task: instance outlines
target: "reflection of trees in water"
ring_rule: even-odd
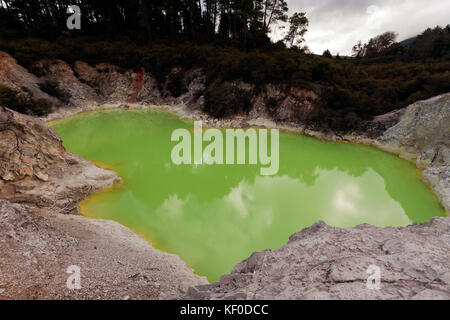
[[[123,112],[110,112],[106,118],[103,113],[94,113],[88,118],[90,125],[86,126],[86,119],[75,124],[73,133],[77,138],[77,145],[94,149],[101,148],[107,151],[104,156],[114,162],[127,162],[127,178],[134,180],[128,189],[138,201],[144,202],[153,209],[159,208],[168,197],[175,195],[182,201],[190,197],[206,202],[226,196],[243,181],[248,185],[253,185],[260,172],[260,165],[229,165],[213,166],[201,165],[196,168],[185,166],[175,166],[170,163],[170,153],[173,146],[170,142],[170,126],[179,127],[182,123],[172,115],[162,113],[160,117],[143,117],[141,113],[128,111],[127,116],[134,122],[131,126],[123,120]],[[384,180],[386,189],[390,197],[398,201],[408,215],[414,214],[423,202],[423,198],[412,196],[409,186],[417,184],[417,176],[411,173],[411,165],[391,155],[371,147],[322,141],[312,138],[290,134],[280,134],[280,167],[278,175],[296,179],[307,187],[314,187],[321,172],[339,171],[355,178],[361,177],[371,168]],[[103,122],[108,121],[105,130],[111,130],[118,133],[115,139],[99,134],[95,124],[101,114]],[[119,144],[122,149],[129,139],[142,139],[150,134],[152,141],[143,141],[144,148],[139,144],[129,147],[128,152],[118,151]],[[167,141],[156,146],[152,145],[153,141]],[[418,217],[409,216],[410,220],[417,221]],[[167,159],[161,159],[161,154],[167,154]],[[191,123],[183,123],[188,129]]]
[[[282,139],[280,145],[280,168],[278,176],[286,176],[298,180],[308,187],[313,187],[320,176],[320,172],[336,170],[355,178],[361,177],[371,168],[384,180],[386,190],[390,197],[398,202],[412,221],[419,221],[421,213],[416,209],[423,205],[425,199],[412,195],[409,187],[418,183],[416,175],[412,174],[410,164],[384,152],[371,147],[319,141],[312,138],[298,137],[305,140],[303,149],[299,149],[299,157],[294,159],[296,152],[284,149]],[[244,180],[250,185],[254,184],[259,172],[259,166],[245,166],[245,170],[235,166],[223,166],[221,167],[202,167],[189,179],[182,179],[185,168],[174,168],[168,181],[176,181],[176,184],[163,186],[155,200],[156,208],[169,194],[177,194],[180,199],[185,199],[190,195],[201,201],[208,201],[226,196]],[[282,157],[289,153],[289,160]],[[287,148],[292,148],[292,144],[288,144]],[[286,153],[282,151],[291,151]]]
[[[151,190],[134,190],[134,195],[145,200],[150,194],[155,201],[151,202],[156,209],[170,195],[176,194],[181,199],[185,199],[189,196],[205,201],[223,197],[228,194],[244,180],[250,185],[255,184],[255,179],[259,174],[260,165],[252,166],[247,165],[241,166],[236,165],[208,166],[204,165],[193,169],[193,173],[187,172],[185,166],[174,166],[169,170],[164,170],[152,172],[152,179],[156,183],[149,183]],[[299,147],[298,158],[294,156],[298,154],[290,148],[294,146],[290,143],[283,144],[283,137],[280,143],[280,168],[278,176],[286,176],[298,180],[303,184],[312,188],[320,175],[320,171],[330,171],[337,170],[356,178],[361,176],[370,168],[374,166],[376,158],[380,151],[358,146],[324,142],[312,138],[297,137],[304,140]],[[371,161],[367,161],[367,152],[375,153]]]

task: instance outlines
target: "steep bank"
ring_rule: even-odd
[[[394,126],[390,128],[377,140],[376,145],[385,150],[399,155],[416,163],[417,167],[424,169],[423,180],[431,186],[447,211],[450,212],[450,94],[445,94],[428,100],[415,103],[408,107],[398,123]]]
[[[45,120],[53,120],[77,113],[90,110],[101,105],[135,103],[141,105],[169,106],[185,113],[191,117],[202,117],[209,118],[217,124],[230,122],[237,123],[255,122],[260,123],[271,122],[279,124],[298,126],[310,122],[311,118],[317,117],[323,108],[325,97],[318,88],[311,89],[291,87],[286,84],[268,84],[261,87],[241,81],[216,81],[211,84],[202,70],[197,68],[186,70],[174,67],[163,81],[157,81],[153,75],[143,70],[136,72],[105,63],[91,66],[84,62],[77,61],[70,65],[64,61],[45,59],[34,63],[29,71],[20,66],[8,53],[0,51],[0,84],[15,90],[21,95],[33,100],[43,100],[53,107],[52,112]],[[371,137],[379,135],[385,128],[383,121],[363,121],[355,119],[349,119],[360,131]],[[323,129],[319,126],[317,130]],[[222,120],[217,120],[215,116]]]
[[[177,257],[154,249],[141,237],[113,221],[91,220],[78,215],[78,203],[96,191],[118,181],[116,174],[98,167],[79,156],[71,155],[65,151],[61,140],[54,131],[46,126],[44,122],[36,118],[19,114],[8,109],[0,108],[0,200],[0,233],[0,299],[123,299],[156,299],[178,294],[193,285],[207,283],[206,279],[198,276]],[[69,276],[65,270],[73,264],[81,268],[81,290],[70,290],[66,288],[66,281]]]
[[[110,280],[115,278],[140,279],[128,286],[130,292],[136,289],[136,295],[127,295],[132,298],[146,298],[165,297],[159,293],[172,295],[192,285],[204,283],[203,279],[195,276],[178,258],[157,252],[163,256],[154,257],[155,251],[134,238],[128,230],[124,231],[132,244],[122,247],[122,241],[113,241],[112,235],[121,233],[116,224],[109,222],[102,228],[97,225],[104,223],[73,216],[69,223],[60,213],[76,213],[77,203],[89,194],[114,182],[116,178],[113,173],[100,169],[79,157],[67,154],[62,150],[60,139],[41,122],[35,123],[35,118],[14,114],[12,124],[9,110],[4,110],[0,122],[9,124],[2,129],[1,150],[6,150],[1,160],[0,198],[7,199],[2,205],[2,214],[7,218],[1,223],[6,232],[2,232],[2,254],[8,258],[2,268],[10,277],[0,283],[0,296],[12,297],[123,298],[123,283]],[[373,139],[382,127],[395,124],[404,111],[377,120],[366,137],[359,134],[340,135],[332,132],[324,133],[310,130],[292,121],[294,113],[302,109],[305,115],[314,108],[310,102],[315,98],[306,92],[286,92],[279,88],[268,88],[261,98],[255,100],[249,113],[226,120],[217,120],[202,112],[204,76],[197,69],[186,73],[179,80],[188,89],[175,99],[170,92],[172,77],[161,88],[149,74],[140,75],[109,65],[90,66],[79,61],[72,67],[61,61],[38,62],[43,63],[41,76],[30,75],[10,58],[0,60],[0,80],[27,95],[45,95],[38,84],[49,80],[54,88],[54,111],[44,120],[53,120],[74,114],[104,107],[161,107],[188,118],[204,120],[209,126],[244,126],[255,125],[280,128],[316,136],[322,139],[374,144],[398,153],[397,140],[381,138],[378,143]],[[96,279],[100,277],[104,286],[92,280],[96,290],[89,289],[82,295],[58,292],[65,283],[66,257],[79,257],[81,252],[84,258],[79,264],[91,266],[90,261],[97,261],[93,265],[103,265],[99,273],[88,272]],[[448,286],[448,278],[425,263],[430,256],[448,269],[449,262],[442,259],[442,249],[446,255],[449,249],[440,242],[448,236],[448,219],[444,218],[422,227],[428,234],[437,234],[438,239],[423,237],[423,241],[431,241],[432,245],[423,249],[425,254],[418,256],[417,269],[437,275],[438,280]],[[429,140],[427,144],[435,144],[440,151],[441,145],[448,143],[448,121],[445,115],[442,121],[416,121],[412,124],[406,124],[405,128],[418,128],[409,132],[411,149],[409,153],[419,155],[422,144],[411,143],[420,139],[425,132],[444,133],[444,139]],[[234,276],[227,276],[218,284],[192,289],[186,297],[199,298],[243,298],[242,290],[227,289],[228,282],[235,283]],[[444,174],[436,174],[433,186],[448,211],[448,160],[443,156],[433,156],[425,172],[437,170],[439,166],[444,167]],[[365,297],[394,298],[423,297],[417,292],[432,293],[432,297],[441,297],[441,288],[423,292],[423,283],[432,276],[427,276],[403,282],[405,295],[392,296],[390,289],[378,296],[366,296],[362,291],[355,291]],[[266,279],[249,277],[246,270],[243,279],[257,280],[266,288],[266,298],[276,298],[281,289],[288,294],[295,284],[295,274],[288,272],[281,288],[270,287],[277,278],[270,275]],[[349,255],[373,256],[377,242],[369,242],[370,247],[365,246],[366,239],[349,230],[348,237],[353,243]],[[395,229],[397,233],[391,238],[384,234],[394,230],[370,227],[374,240],[379,234],[382,239],[399,241],[399,246],[408,246],[400,240],[405,236],[415,237],[408,228]],[[443,107],[432,109],[425,107],[416,112],[420,119],[436,119],[434,112],[448,114],[448,94],[438,99]],[[315,254],[322,255],[327,262],[333,259],[332,252],[340,249],[334,241],[321,241],[323,234],[319,232],[317,241],[322,244]],[[307,260],[311,258],[300,251],[287,256],[273,257],[273,266],[284,265],[288,262]],[[133,257],[140,261],[112,271],[106,264],[111,261],[112,251],[119,255],[118,261],[127,261]],[[281,106],[278,115],[269,114],[264,106],[267,97],[278,96]],[[162,276],[155,281],[163,288],[155,294],[146,292],[147,283],[159,271]],[[55,283],[48,280],[47,265],[51,265],[50,274],[62,271],[63,275]],[[21,270],[32,279],[21,287],[19,274],[14,270]],[[249,86],[243,83],[232,83],[228,86],[251,90]],[[145,267],[148,259],[159,261],[159,267]],[[101,251],[88,246],[98,242],[106,244]],[[275,267],[261,269],[261,273],[281,272]],[[95,226],[95,232],[74,232],[76,226],[86,231]],[[329,282],[329,278],[313,278],[314,283]],[[322,297],[323,292],[333,292],[327,289],[318,295],[302,295],[306,298]],[[31,226],[37,226],[43,233],[21,228]],[[49,255],[44,248],[61,245]],[[38,283],[50,283],[48,291],[44,286],[32,287]],[[69,250],[72,237],[79,246]],[[223,291],[238,292],[235,296],[222,295]],[[31,240],[21,241],[29,233],[36,236]],[[136,92],[136,80],[143,83],[140,91]],[[31,261],[38,261],[27,269],[21,268]],[[131,254],[138,248],[151,252]],[[139,104],[126,104],[133,96]],[[134,265],[150,273],[135,272]],[[252,287],[247,291],[245,298],[252,298]],[[401,260],[392,270],[402,270]],[[339,294],[331,297],[352,297],[349,295]],[[295,269],[301,275],[309,272]],[[55,228],[50,221],[59,221]],[[429,128],[425,131],[419,128],[425,125]],[[337,277],[335,283],[345,283]],[[23,221],[23,215],[32,219]],[[348,282],[362,283],[361,279],[353,281]],[[198,296],[197,291],[207,292]],[[237,280],[238,288],[243,284]],[[388,282],[396,283],[391,277]],[[170,260],[168,268],[165,259]],[[294,297],[302,297],[301,292]],[[17,214],[17,218],[8,219]]]
[[[9,201],[40,207],[47,207],[63,213],[77,213],[78,202],[91,194],[119,180],[115,173],[101,169],[79,156],[66,153],[59,136],[42,121],[36,118],[20,114],[8,109],[1,107],[0,112],[0,148],[1,152],[0,173],[0,197]]]

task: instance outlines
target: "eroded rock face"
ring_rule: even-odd
[[[433,166],[429,167],[424,170],[422,179],[432,188],[444,207],[448,214],[450,211],[450,167],[449,164],[435,167]]]
[[[397,149],[406,156],[416,161],[418,166],[423,168],[432,165],[436,166],[450,162],[450,94],[446,94],[424,101],[420,101],[409,106],[397,124],[386,131],[379,139],[380,143],[388,145],[389,147]]]
[[[69,104],[72,107],[80,106],[92,103],[100,102],[100,98],[95,89],[86,84],[81,82],[75,75],[74,71],[72,69],[66,62],[59,60],[52,60],[47,59],[36,62],[34,65],[35,70],[39,70],[42,75],[38,80],[40,85],[41,90],[46,83],[49,83],[60,91],[62,92],[63,97],[59,97],[60,101],[60,104],[65,105]]]
[[[415,103],[408,107],[398,123],[386,131],[378,140],[376,144],[377,146],[390,152],[399,154],[403,157],[416,162],[417,167],[424,169],[423,179],[431,186],[441,201],[446,210],[450,212],[450,93]]]
[[[231,274],[223,275],[218,283],[190,288],[187,295],[181,297],[187,299],[350,299],[450,299],[450,218],[435,218],[428,223],[401,228],[378,228],[367,225],[361,225],[353,229],[343,229],[331,227],[322,222],[317,223],[313,226],[291,236],[288,244],[275,251],[268,250],[255,253],[249,258],[236,266]],[[372,273],[367,273],[370,266],[380,267],[381,282],[380,289],[369,289],[366,282]]]
[[[5,52],[0,51],[0,83],[34,100],[42,99],[49,102],[55,109],[59,107],[72,108],[71,114],[81,112],[93,105],[109,103],[119,103],[136,102],[160,104],[167,100],[161,98],[157,81],[148,72],[143,72],[142,81],[138,81],[141,76],[141,72],[134,72],[130,70],[124,70],[114,65],[103,63],[94,66],[78,61],[72,66],[61,60],[44,59],[35,63],[32,67],[33,73],[19,65],[15,59]],[[187,74],[184,80],[187,86],[192,86],[189,77],[193,74]],[[133,97],[137,101],[131,101]]]
[[[0,107],[0,148],[1,152],[0,171],[0,178],[5,182],[16,182],[20,180],[37,178],[44,181],[48,180],[48,172],[51,165],[62,165],[64,162],[65,151],[62,146],[62,142],[58,135],[52,130],[47,127],[44,122],[32,117],[23,115],[8,109]]]
[[[96,93],[102,98],[102,102],[111,101],[111,102],[116,101],[127,102],[132,96],[134,91],[133,84],[135,74],[131,72],[126,72],[115,66],[108,64],[100,64],[94,67],[92,67],[83,62],[76,62],[74,68],[75,71],[78,75],[79,79],[87,84],[91,87],[96,89]]]
[[[16,60],[6,53],[0,51],[0,83],[25,95],[31,95],[35,100],[42,99],[48,101],[54,106],[54,110],[45,120],[51,120],[94,109],[104,105],[129,104],[137,103],[147,105],[179,105],[186,108],[189,113],[203,112],[206,77],[202,69],[183,70],[179,68],[175,68],[167,75],[166,80],[160,83],[149,73],[142,70],[135,72],[131,70],[126,70],[107,63],[101,63],[95,66],[91,66],[84,62],[78,61],[72,66],[63,61],[46,59],[37,62],[32,66],[34,74],[17,64]],[[251,97],[249,114],[241,115],[244,121],[257,121],[261,119],[283,123],[302,123],[317,112],[317,106],[320,102],[320,97],[312,91],[288,87],[284,85],[269,85],[256,96],[252,93],[254,86],[241,81],[222,83],[223,88],[233,88],[241,90]],[[225,96],[224,99],[233,98]]]
[[[319,96],[311,90],[307,90],[294,88],[290,88],[287,92],[282,93],[281,95],[270,90],[267,91],[268,94],[266,100],[272,101],[275,105],[273,109],[272,116],[276,121],[287,122],[297,122],[304,123],[313,115],[317,112],[316,106],[319,100]]]
[[[54,97],[49,96],[49,95],[41,90],[39,86],[39,80],[37,76],[31,73],[26,69],[19,65],[15,59],[5,52],[0,51],[0,84],[4,85],[28,97],[38,100],[42,99],[54,105],[58,105],[60,102]]]
[[[30,116],[23,115],[8,109],[0,107],[0,147],[2,160],[0,163],[0,177],[5,181],[9,181],[14,182],[29,177],[39,177],[43,180],[49,169],[52,164],[61,165],[64,161],[65,151],[62,145],[62,141],[54,131],[46,126],[44,122]]]
[[[6,199],[13,202],[24,203],[41,207],[47,207],[65,213],[77,213],[78,207],[78,202],[93,193],[119,180],[114,172],[104,170],[78,156],[67,153],[64,148],[60,137],[40,119],[20,114],[6,108],[0,107],[0,198]]]

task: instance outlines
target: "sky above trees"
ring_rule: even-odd
[[[328,48],[332,54],[350,55],[355,44],[359,42],[367,43],[369,39],[389,31],[395,32],[399,41],[415,36],[427,29],[450,24],[450,0],[150,0],[59,0],[55,1],[43,0],[0,0],[0,28],[20,30],[37,31],[49,36],[66,28],[67,6],[76,3],[81,9],[82,34],[104,34],[110,38],[124,36],[142,43],[150,43],[156,40],[188,40],[199,43],[225,40],[245,50],[270,46],[268,35],[274,41],[285,39],[285,43],[303,48],[308,47],[311,52],[321,54]],[[300,16],[305,13],[303,25],[292,26],[296,14]]]
[[[305,12],[310,22],[308,32],[305,36],[306,44],[312,52],[320,54],[328,48],[333,54],[350,55],[352,47],[359,40],[365,42],[371,38],[386,31],[396,31],[399,35],[398,40],[403,40],[421,33],[425,29],[439,25],[443,27],[450,23],[450,0],[444,0],[287,0],[291,12]],[[277,29],[273,37],[277,36],[282,33]]]

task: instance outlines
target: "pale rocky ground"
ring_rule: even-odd
[[[48,299],[161,299],[175,297],[201,299],[283,299],[308,299],[325,298],[342,299],[365,298],[370,299],[449,298],[449,218],[438,218],[427,224],[401,228],[379,228],[363,226],[352,229],[336,229],[321,223],[292,236],[288,245],[272,252],[256,253],[218,283],[206,286],[206,279],[195,275],[178,257],[155,250],[139,236],[114,222],[90,220],[78,215],[78,203],[93,193],[118,181],[116,174],[100,168],[78,156],[66,153],[59,137],[40,120],[0,109],[0,200],[0,274],[0,299]],[[209,117],[201,111],[204,76],[198,69],[183,73],[182,81],[187,90],[178,98],[171,97],[167,89],[169,79],[161,87],[149,73],[142,73],[142,85],[137,74],[105,63],[92,67],[80,61],[71,66],[60,60],[45,60],[37,62],[35,67],[43,74],[39,77],[31,74],[6,53],[0,51],[0,82],[36,99],[46,99],[56,107],[43,121],[52,121],[83,112],[107,108],[160,108],[176,113],[181,117],[205,121],[206,126],[221,127],[260,126],[294,131],[323,139],[354,142],[374,145],[414,161],[424,170],[424,180],[428,181],[448,211],[449,179],[448,167],[449,119],[449,94],[374,119],[374,123],[390,126],[402,120],[378,140],[357,134],[341,135],[312,131],[291,121],[293,114],[306,115],[314,110],[315,94],[304,90],[291,90],[287,93],[280,87],[271,86],[253,101],[253,109],[249,115],[221,121]],[[367,266],[373,263],[382,269],[382,290],[367,291],[365,284]],[[40,91],[39,84],[45,81],[54,81],[69,94],[70,98],[67,104]],[[82,289],[78,291],[67,290],[65,283],[68,276],[65,272],[68,265],[79,265],[82,272]],[[277,100],[277,114],[268,114],[264,105],[268,98]],[[236,82],[226,84],[251,91],[249,84]]]
[[[223,275],[218,283],[190,288],[184,299],[358,299],[450,299],[450,218],[435,218],[429,223],[401,228],[378,228],[367,225],[361,225],[352,229],[343,229],[331,227],[321,222],[291,236],[288,244],[275,251],[268,250],[255,253],[249,258],[236,266],[231,274]],[[367,280],[372,273],[366,273],[371,265],[380,268],[380,290],[367,286]]]
[[[111,221],[87,219],[79,215],[61,214],[45,208],[41,209],[0,199],[0,299],[160,299],[181,294],[187,290],[189,286],[207,283],[206,279],[195,275],[179,257],[162,252],[153,248],[141,237],[118,223]],[[66,270],[73,265],[80,267],[81,290],[69,290],[66,284],[70,274]]]

